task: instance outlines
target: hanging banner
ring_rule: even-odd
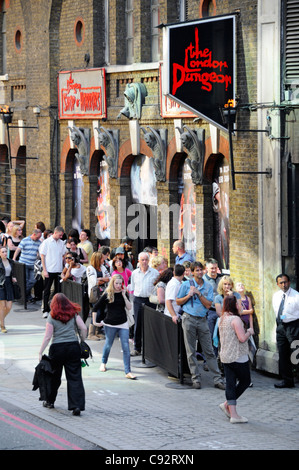
[[[58,95],[59,119],[99,119],[106,118],[106,100],[105,77],[105,69],[101,68],[97,69],[92,69],[58,72]]]
[[[227,130],[221,118],[220,108],[235,101],[235,15],[230,15],[165,26],[163,40],[163,57],[165,73],[164,80],[166,86],[163,91],[165,95],[214,125]]]

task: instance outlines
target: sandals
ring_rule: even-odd
[[[137,378],[138,377],[134,376],[131,372],[126,374],[126,378],[133,380],[136,380]]]
[[[106,370],[106,365],[103,363],[101,363],[100,368],[99,367],[100,372],[106,372],[107,368]]]

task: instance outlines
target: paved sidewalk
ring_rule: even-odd
[[[83,370],[83,375],[86,394],[86,411],[76,418],[67,410],[66,395],[66,382],[63,380],[54,410],[44,409],[39,399],[39,391],[32,391],[32,381],[35,367],[38,362],[38,353],[45,329],[45,322],[38,304],[25,310],[15,303],[13,309],[7,318],[6,325],[8,333],[0,335],[0,390],[2,399],[15,404],[21,408],[75,434],[82,435],[82,426],[90,433],[82,437],[107,450],[189,451],[202,450],[288,450],[299,449],[298,433],[299,429],[298,404],[299,400],[299,385],[292,389],[275,389],[273,385],[277,379],[255,371],[252,374],[253,387],[248,389],[239,400],[238,405],[239,412],[250,420],[247,424],[232,425],[220,409],[218,404],[224,401],[224,392],[213,387],[213,381],[210,373],[202,370],[202,390],[195,390],[190,387],[177,385],[167,377],[167,373],[158,367],[144,367],[139,357],[132,359],[132,370],[139,378],[135,381],[125,379],[120,343],[117,339],[114,343],[105,374],[98,371],[104,341],[89,341],[94,357]]]

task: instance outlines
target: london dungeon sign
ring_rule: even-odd
[[[189,22],[165,25],[163,32],[163,60],[164,64],[163,71],[164,94],[189,110],[193,113],[220,128],[227,130],[226,126],[223,122],[220,111],[228,103],[235,102],[235,15],[216,17]]]

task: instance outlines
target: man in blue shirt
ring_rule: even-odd
[[[34,264],[37,258],[38,251],[41,244],[40,240],[42,233],[40,229],[35,229],[31,235],[27,237],[22,239],[20,243],[15,252],[13,259],[16,260],[19,253],[22,252],[18,262],[25,264],[26,276],[26,298],[29,303],[35,300],[31,295],[31,290],[35,284],[36,280],[34,276]]]
[[[185,250],[185,246],[183,241],[182,240],[178,240],[173,243],[173,253],[177,255],[175,260],[175,264],[182,264],[186,261],[188,261],[193,262],[194,260],[192,256],[187,252]]]
[[[213,289],[211,285],[203,279],[204,269],[203,265],[199,262],[194,262],[191,266],[191,271],[193,275],[193,280],[189,280],[182,283],[176,300],[183,310],[182,321],[182,326],[184,335],[184,339],[188,363],[192,378],[193,388],[201,389],[199,364],[196,356],[197,350],[197,339],[199,341],[209,369],[213,373],[214,383],[215,387],[224,390],[225,388],[213,349],[210,332],[207,320],[206,315],[213,302]]]

